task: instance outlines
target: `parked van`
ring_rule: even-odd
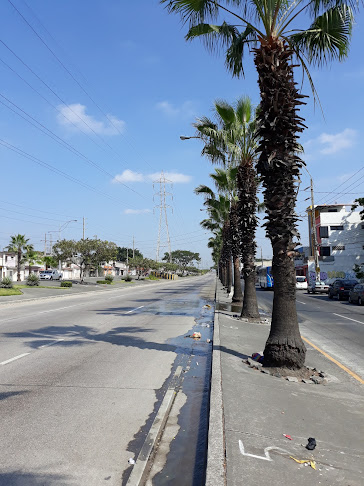
[[[305,276],[296,276],[296,289],[301,290],[307,290],[308,286],[307,279]]]
[[[57,271],[59,270],[46,270],[41,272],[40,271],[39,278],[42,280],[59,280],[62,278],[62,274]]]

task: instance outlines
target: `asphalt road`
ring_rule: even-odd
[[[79,486],[122,485],[131,468],[128,463],[129,458],[136,458],[174,371],[176,358],[179,352],[189,353],[189,339],[174,341],[193,329],[197,310],[202,306],[201,289],[213,287],[213,276],[158,283],[149,286],[138,286],[53,299],[1,307],[0,319],[0,486],[33,486],[46,485]]]
[[[297,308],[301,333],[304,337],[364,379],[364,359],[363,355],[364,339],[364,306],[361,307],[356,305],[350,304],[346,301],[329,300],[327,294],[309,294],[305,291],[297,291]],[[268,309],[271,309],[273,297],[273,292],[259,289],[257,289],[258,301]]]

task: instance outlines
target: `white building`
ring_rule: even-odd
[[[318,243],[320,280],[330,280],[336,278],[355,278],[355,274],[353,268],[355,264],[364,263],[364,221],[361,221],[359,211],[351,211],[351,204],[334,204],[330,205],[321,205],[315,206],[314,215],[314,226]],[[310,280],[315,279],[316,275],[314,262],[313,241],[311,218],[311,208],[307,209],[309,228],[309,256],[304,257],[296,261],[297,274],[306,275]]]
[[[9,277],[13,280],[15,279],[16,281],[17,271],[17,257],[16,253],[14,253],[6,251],[2,251],[1,253],[0,251],[0,279],[4,278],[5,277]]]

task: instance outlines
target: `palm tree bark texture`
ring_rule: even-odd
[[[241,317],[248,318],[260,318],[257,302],[255,282],[256,283],[255,261],[256,245],[254,237],[257,225],[257,218],[256,214],[257,210],[257,189],[256,172],[253,165],[253,160],[243,160],[239,166],[237,178],[238,188],[238,223],[240,227],[239,236],[240,234],[240,252],[243,266],[244,288],[244,299],[241,313]]]
[[[243,295],[241,287],[240,270],[240,240],[239,221],[237,201],[233,201],[231,204],[229,219],[230,221],[230,232],[231,246],[233,265],[233,273],[234,291],[232,299],[232,302],[243,302]]]
[[[295,213],[296,191],[295,185],[303,163],[296,154],[298,150],[297,133],[303,132],[302,118],[296,115],[304,95],[299,94],[293,79],[293,67],[290,61],[293,53],[283,41],[271,38],[266,41],[262,41],[260,47],[255,50],[255,64],[258,72],[261,103],[258,116],[260,141],[258,150],[260,154],[257,167],[265,189],[264,198],[267,213],[266,232],[272,243],[273,253],[272,270],[274,281],[274,297],[271,330],[264,351],[264,362],[266,366],[284,367],[295,369],[303,367],[306,349],[300,335],[296,309],[296,286],[293,256],[294,248],[293,237],[298,235],[296,228],[297,217]]]

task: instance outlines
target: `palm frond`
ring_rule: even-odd
[[[326,64],[330,61],[336,59],[340,61],[347,57],[352,29],[353,17],[353,13],[351,8],[347,6],[338,6],[328,10],[318,17],[315,20],[309,29],[304,31],[298,32],[289,37],[290,44],[296,47],[295,51],[299,51],[307,57],[309,63],[320,66]]]
[[[252,43],[255,44],[257,39],[257,34],[256,30],[249,24],[243,32],[238,34],[231,38],[231,42],[226,52],[225,64],[228,70],[236,77],[244,76],[243,60],[245,49],[248,43]]]
[[[215,1],[207,0],[160,0],[160,3],[166,4],[166,9],[171,13],[178,13],[184,21],[189,21],[192,23],[198,23],[202,22],[207,18],[213,19],[217,17],[218,13],[218,7]]]
[[[235,112],[234,107],[230,105],[227,101],[223,100],[216,100],[214,104],[215,105],[215,109],[222,122],[226,125],[230,125],[235,123],[236,119],[236,115]]]

